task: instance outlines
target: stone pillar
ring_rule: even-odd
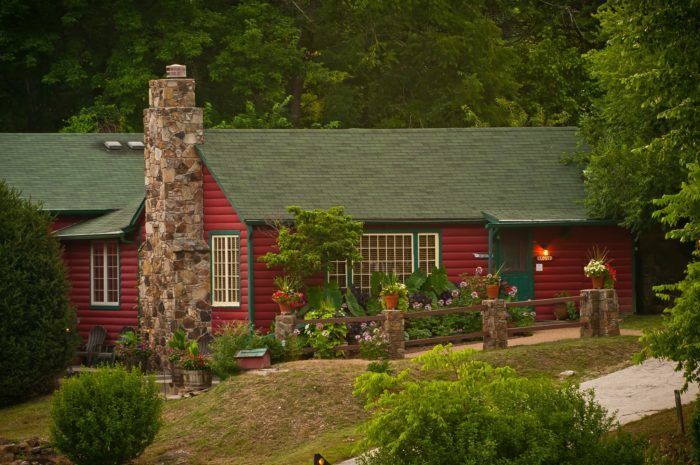
[[[507,319],[507,313],[504,300],[484,300],[482,304],[486,305],[486,309],[482,311],[482,325],[484,334],[483,339],[483,350],[491,349],[506,348],[508,344]]]
[[[280,314],[276,315],[275,320],[275,335],[276,339],[281,341],[285,341],[290,338],[293,334],[296,327],[296,315],[292,313],[293,314]]]
[[[580,304],[581,337],[607,337],[620,335],[619,322],[619,307],[617,294],[614,289],[590,289],[581,291],[582,298]]]
[[[383,332],[387,339],[388,345],[389,358],[394,359],[400,359],[404,358],[405,352],[404,329],[404,323],[403,312],[400,310],[385,310],[381,313],[385,316],[385,320],[383,324]]]
[[[140,249],[141,276],[139,285],[140,319],[141,326],[155,345],[163,347],[173,331],[181,327],[187,332],[189,339],[195,340],[211,331],[210,284],[210,260],[209,247],[204,240],[203,217],[203,166],[194,145],[204,143],[203,110],[195,107],[195,83],[193,79],[186,79],[184,66],[173,65],[167,68],[169,75],[178,77],[149,81],[149,108],[144,110],[145,168],[145,240]]]

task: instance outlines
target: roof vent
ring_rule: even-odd
[[[116,141],[106,141],[105,140],[104,145],[108,150],[119,150],[122,148],[122,144],[120,142]]]
[[[135,150],[143,150],[144,148],[144,143],[140,141],[128,141],[127,144],[130,149]]]

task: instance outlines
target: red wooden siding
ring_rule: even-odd
[[[406,231],[422,231],[441,232],[441,263],[445,266],[452,281],[458,281],[460,273],[473,273],[476,267],[486,268],[488,264],[487,259],[475,258],[474,253],[486,254],[488,250],[488,232],[483,225],[432,225],[403,226],[399,230]],[[276,250],[274,232],[268,228],[255,228],[253,242],[254,246],[255,323],[257,327],[268,328],[278,311],[278,306],[271,299],[271,295],[274,290],[273,279],[279,274],[279,270],[271,270],[263,263],[259,262],[259,258],[268,252]],[[400,228],[393,226],[385,226],[371,225],[366,228],[367,232],[388,231],[394,231]],[[322,283],[321,276],[312,283]]]
[[[64,260],[68,269],[68,274],[71,284],[70,299],[77,311],[78,321],[78,330],[85,341],[91,328],[96,325],[102,325],[106,330],[110,341],[116,340],[121,329],[125,326],[138,327],[137,299],[138,243],[119,243],[120,259],[120,302],[119,309],[109,310],[91,309],[90,300],[90,241],[63,241],[64,253]]]
[[[217,230],[230,230],[239,231],[240,248],[241,298],[240,307],[235,308],[225,307],[212,307],[212,325],[214,330],[225,322],[234,320],[245,321],[248,317],[248,251],[247,230],[246,226],[225,196],[218,184],[205,166],[204,171],[204,222],[205,240],[209,241],[209,232]]]
[[[588,262],[588,250],[595,244],[609,249],[609,258],[613,260],[612,265],[617,271],[617,289],[621,312],[633,312],[633,290],[632,267],[633,245],[630,233],[620,227],[594,227],[561,228],[533,228],[533,254],[536,256],[542,253],[542,246],[546,245],[554,260],[543,263],[543,272],[534,271],[535,299],[551,298],[558,292],[567,291],[572,295],[578,295],[581,289],[591,288],[591,280],[584,275],[583,268]],[[553,319],[553,307],[536,307],[537,320]]]

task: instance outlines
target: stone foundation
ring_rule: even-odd
[[[383,332],[387,339],[388,343],[388,348],[389,358],[394,359],[400,359],[405,357],[404,323],[403,312],[400,310],[384,310],[382,313],[386,318],[383,324]]]
[[[203,110],[195,107],[194,79],[155,79],[149,83],[149,108],[144,111],[145,150],[145,227],[146,239],[140,249],[141,276],[139,288],[141,327],[154,345],[163,347],[173,331],[183,327],[191,340],[195,340],[211,331],[210,282],[210,256],[208,244],[204,241],[203,216],[203,166],[194,145],[204,143]]]

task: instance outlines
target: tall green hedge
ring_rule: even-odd
[[[37,205],[20,197],[19,192],[0,181],[0,405],[8,405],[50,391],[56,377],[67,365],[73,356],[79,339],[76,332],[76,317],[68,298],[69,286],[59,244],[50,231],[52,218],[48,213],[41,211]]]

